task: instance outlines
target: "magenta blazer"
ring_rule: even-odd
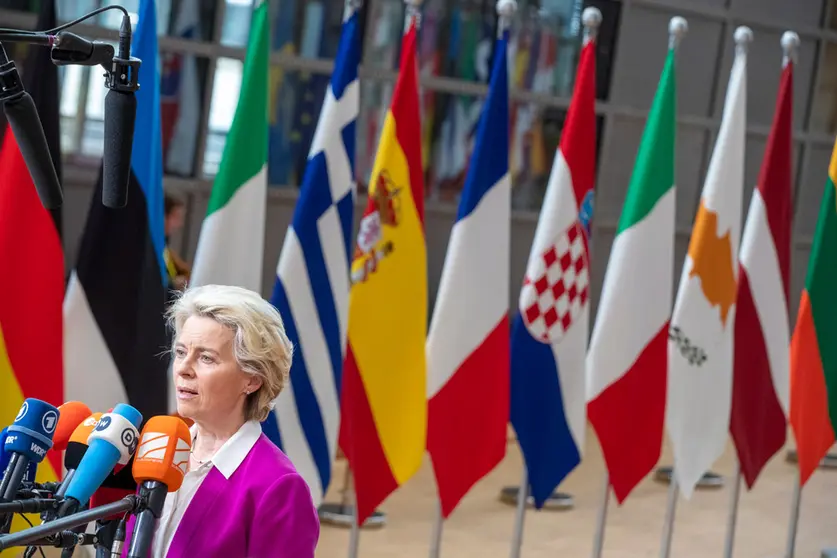
[[[297,472],[287,456],[262,433],[238,469],[228,479],[214,466],[199,487],[176,530],[166,558],[314,558],[319,532],[319,519],[306,482]],[[135,519],[132,515],[127,527],[127,536],[122,557],[126,557]]]

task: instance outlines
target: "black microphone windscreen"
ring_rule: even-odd
[[[64,457],[64,467],[68,470],[73,469],[77,469],[82,458],[88,449],[88,445],[73,441],[70,441],[67,445]]]
[[[43,206],[48,209],[56,209],[62,206],[63,200],[63,194],[52,159],[51,154],[37,110],[32,98],[27,92],[13,101],[7,101],[4,105],[4,112]]]
[[[103,168],[103,188],[102,201],[105,206],[111,208],[121,208],[126,206],[128,194],[128,184],[131,167],[132,144],[134,132],[137,102],[135,95],[131,92],[122,92],[110,90],[105,97]]]

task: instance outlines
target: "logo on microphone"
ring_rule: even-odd
[[[45,433],[50,434],[54,431],[57,424],[58,416],[56,411],[50,410],[43,415],[42,420],[42,426]]]
[[[28,403],[28,401],[24,401],[24,402],[17,415],[14,420],[16,421],[14,422],[20,421],[27,413],[29,408]]]
[[[112,420],[110,416],[104,415],[98,422],[96,426],[95,431],[102,431],[106,429],[110,426]]]
[[[86,418],[82,424],[87,427],[95,427],[97,424],[98,420],[95,416],[91,416],[87,418]]]
[[[121,435],[121,441],[124,446],[130,450],[128,451],[132,454],[135,452],[138,441],[136,436],[134,432],[130,429],[126,428]]]

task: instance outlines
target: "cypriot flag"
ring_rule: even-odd
[[[740,241],[745,148],[747,44],[752,40],[752,33],[746,26],[735,30],[736,54],[729,81],[721,126],[710,163],[695,220],[672,317],[669,338],[669,373],[666,424],[674,448],[674,472],[685,498],[690,497],[697,482],[723,451],[728,435],[732,388],[733,340],[738,273],[738,254]]]

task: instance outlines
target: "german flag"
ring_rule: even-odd
[[[25,398],[37,398],[57,406],[64,402],[62,305],[64,294],[64,259],[60,228],[60,209],[50,213],[41,203],[11,128],[5,132],[0,150],[0,256],[5,263],[6,272],[0,274],[0,424],[5,425],[13,421]],[[25,89],[32,97],[42,123],[52,159],[60,178],[61,174],[59,119],[58,73],[47,48],[31,46],[21,71]],[[61,469],[61,456],[55,452],[48,452],[48,459],[39,466],[38,480],[55,480]],[[39,29],[55,28],[55,7],[53,1],[41,2],[41,10],[37,25]]]
[[[70,277],[64,304],[66,398],[85,402],[94,411],[104,411],[123,401],[133,405],[147,418],[168,412],[168,334],[163,316],[168,278],[163,261],[164,247],[160,88],[155,7],[153,0],[140,0],[138,21],[133,34],[132,54],[141,60],[135,129],[133,139],[127,207],[117,209],[106,208],[102,203],[102,177],[101,172],[92,198],[75,268]]]
[[[369,187],[367,208],[362,218],[351,272],[353,285],[349,296],[348,345],[343,377],[340,446],[345,453],[354,476],[358,524],[362,524],[380,503],[419,470],[425,449],[427,416],[425,343],[427,327],[427,272],[424,227],[424,188],[416,47],[416,20],[414,16],[403,39],[399,75],[383,128]]]
[[[50,212],[42,206],[12,130],[6,128],[0,149],[0,255],[7,271],[0,274],[0,425],[7,425],[13,421],[25,398],[37,398],[58,406],[64,401],[62,304],[64,295],[64,257],[61,238],[60,209]],[[52,159],[60,179],[61,173],[59,122],[58,71],[50,60],[49,49],[34,46],[30,47],[22,70],[25,89],[32,97],[42,123]],[[47,458],[38,466],[37,481],[56,481],[61,470],[61,453],[48,451]],[[54,0],[43,1],[36,28],[48,29],[56,26]],[[18,532],[25,524],[17,516],[11,529]],[[17,551],[12,549],[0,555],[16,555]]]

